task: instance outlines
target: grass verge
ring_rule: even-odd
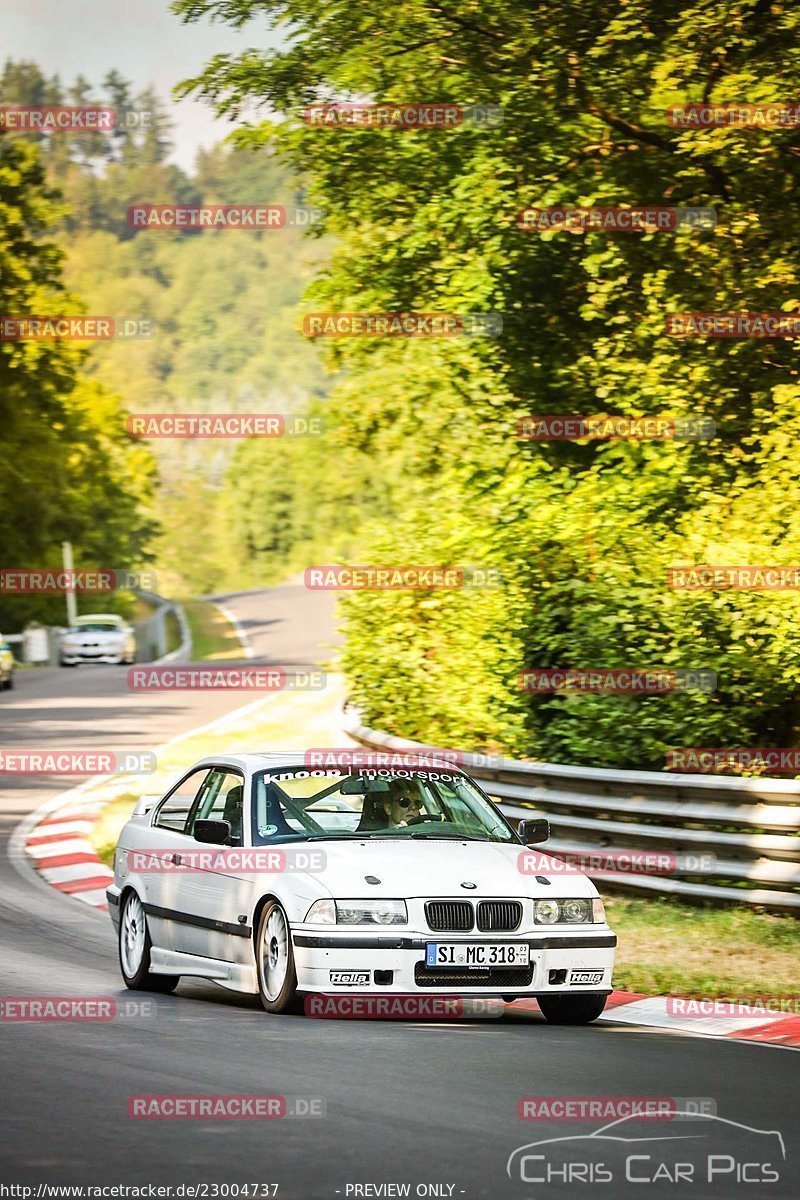
[[[181,604],[191,631],[192,639],[192,661],[208,661],[244,658],[244,649],[235,628],[216,605],[209,601],[193,600]]]
[[[700,993],[709,995],[793,993],[798,991],[798,960],[800,956],[800,922],[793,916],[774,915],[738,907],[715,908],[684,904],[670,899],[629,899],[616,896],[605,899],[608,921],[619,937],[614,978],[616,988],[650,994]]]

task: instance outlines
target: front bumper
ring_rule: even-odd
[[[525,936],[498,935],[480,938],[428,933],[372,934],[339,931],[335,932],[295,928],[292,935],[299,990],[332,994],[359,992],[418,994],[531,995],[548,992],[610,992],[617,937],[605,926],[598,930],[563,933],[538,933]],[[531,966],[507,968],[426,968],[426,944],[435,941],[464,944],[479,941],[529,944]]]
[[[65,664],[75,665],[83,663],[106,663],[114,665],[118,665],[123,661],[125,653],[124,649],[105,649],[96,651],[92,649],[73,649],[66,650],[62,649],[60,653],[61,661]]]

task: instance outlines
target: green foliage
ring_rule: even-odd
[[[155,526],[146,511],[152,488],[152,467],[147,448],[132,443],[125,435],[118,398],[83,374],[87,353],[67,342],[2,340],[0,346],[0,557],[4,568],[61,566],[61,541],[73,541],[77,565],[122,568],[142,562]],[[0,134],[0,273],[3,314],[14,316],[56,314],[82,311],[61,281],[61,255],[54,242],[42,240],[62,212],[55,193],[47,184],[38,148],[24,140]],[[64,598],[0,594],[0,629],[7,633],[20,629],[30,618],[64,622]]]
[[[102,385],[122,395],[127,413],[201,413],[302,412],[325,393],[319,352],[301,334],[295,307],[325,248],[305,239],[302,225],[258,232],[232,230],[184,231],[135,229],[126,220],[129,206],[147,203],[283,204],[289,210],[306,202],[302,183],[294,181],[272,151],[247,152],[220,145],[200,153],[191,177],[168,163],[171,124],[162,104],[150,91],[134,96],[129,82],[112,70],[96,93],[83,79],[66,91],[57,80],[47,80],[33,63],[8,62],[0,77],[3,102],[24,104],[90,102],[141,115],[130,128],[120,118],[112,133],[15,134],[16,145],[40,155],[44,177],[57,182],[64,201],[53,213],[53,234],[63,246],[63,278],[69,290],[82,296],[87,311],[150,321],[153,337],[98,343],[79,360],[95,391]],[[160,588],[178,595],[197,595],[285,573],[288,549],[301,537],[300,526],[314,523],[311,498],[305,516],[289,523],[270,502],[266,518],[278,532],[254,531],[252,514],[240,506],[252,486],[246,454],[241,467],[230,467],[238,442],[166,440],[135,444],[131,452],[142,459],[152,450],[158,466],[158,509],[163,532],[154,546]],[[300,450],[269,442],[249,448],[255,474],[283,494],[303,479]],[[112,440],[123,435],[125,413],[97,410]]]
[[[792,517],[797,504],[798,353],[792,340],[681,340],[666,335],[665,318],[670,311],[796,311],[800,306],[797,226],[786,215],[800,177],[796,129],[671,128],[664,113],[670,104],[791,100],[800,58],[797,8],[755,0],[606,4],[551,3],[540,11],[519,0],[478,0],[467,8],[413,0],[390,10],[332,0],[322,8],[305,0],[181,0],[173,7],[187,19],[287,22],[295,35],[289,45],[262,55],[218,56],[185,88],[197,90],[230,115],[271,107],[283,121],[251,119],[237,133],[241,146],[271,145],[310,180],[311,195],[326,211],[337,250],[307,296],[310,307],[346,311],[499,311],[504,321],[503,337],[452,344],[352,339],[333,344],[328,361],[341,375],[327,409],[336,425],[317,524],[341,553],[341,499],[329,476],[346,472],[355,496],[347,550],[366,562],[483,561],[502,566],[508,584],[496,594],[365,595],[349,598],[346,662],[352,688],[372,720],[416,737],[580,762],[659,767],[667,745],[782,741],[796,737],[797,601],[793,595],[670,592],[666,568],[692,562],[799,562]],[[718,693],[646,697],[520,695],[515,678],[522,667],[627,666],[703,667],[718,672]],[[717,439],[698,443],[517,443],[515,421],[528,413],[707,415],[717,423]],[[301,108],[323,98],[503,105],[501,127],[463,126],[449,131],[309,127]],[[521,231],[514,217],[525,206],[643,204],[715,207],[717,228],[648,234]],[[276,495],[272,480],[260,492],[292,525],[299,495]]]

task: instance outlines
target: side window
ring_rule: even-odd
[[[228,769],[214,768],[210,773],[192,808],[186,832],[192,835],[195,821],[199,819],[226,820],[231,825],[230,845],[242,845],[242,828],[244,781],[242,775]]]
[[[159,806],[154,822],[154,826],[183,833],[192,804],[209,772],[208,766],[191,773],[187,778],[180,782]]]

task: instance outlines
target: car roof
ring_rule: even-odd
[[[308,751],[261,752],[224,753],[206,756],[194,766],[221,764],[225,765],[234,764],[249,771],[272,770],[281,768],[336,769],[336,760],[329,763],[309,765],[306,759]],[[351,747],[353,754],[384,754],[390,758],[416,757],[413,747],[405,751],[370,751],[358,746]],[[419,757],[424,758],[427,764],[445,770],[462,772],[462,768],[442,759],[421,753]],[[392,767],[392,762],[380,763],[374,764],[365,763],[355,765],[369,770],[370,765]],[[344,748],[330,750],[331,758],[338,758]],[[315,753],[324,753],[325,748],[315,748]],[[399,761],[397,767],[402,765]]]

